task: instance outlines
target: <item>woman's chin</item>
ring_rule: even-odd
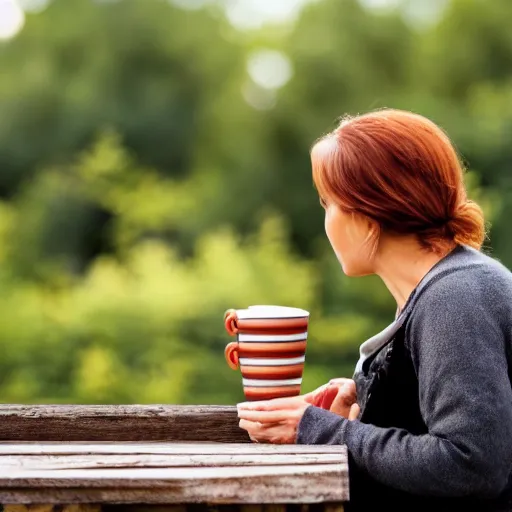
[[[356,263],[350,264],[346,262],[340,261],[343,273],[348,277],[361,277],[373,274],[372,273],[371,270]]]
[[[340,261],[341,267],[344,274],[349,277],[353,277],[357,276],[357,272],[356,274],[355,271],[354,265],[347,264],[346,262]]]

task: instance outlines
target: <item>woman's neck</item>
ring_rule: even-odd
[[[375,272],[382,280],[396,301],[399,311],[401,311],[413,291],[428,272],[456,246],[454,245],[441,253],[434,253],[423,248],[414,237],[385,237],[380,241],[375,260]]]

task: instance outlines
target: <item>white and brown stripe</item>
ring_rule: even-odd
[[[300,393],[307,341],[307,321],[302,323],[300,328],[291,329],[287,324],[283,329],[277,329],[278,322],[274,318],[272,332],[265,330],[247,332],[246,330],[237,334],[241,370],[243,378],[244,392],[247,400],[260,400],[299,395]]]
[[[251,401],[263,400],[267,400],[271,399],[278,398],[290,397],[299,395],[301,391],[301,385],[297,385],[295,386],[288,386],[266,387],[244,387],[244,393],[247,399]]]

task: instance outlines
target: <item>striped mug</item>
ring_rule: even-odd
[[[224,316],[225,328],[229,334],[236,337],[236,341],[229,343],[224,350],[227,364],[234,370],[241,369],[244,393],[247,400],[262,400],[300,395],[307,341],[309,312],[302,309],[280,306],[251,306],[246,309],[228,309]]]

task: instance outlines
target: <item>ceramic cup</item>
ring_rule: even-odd
[[[309,312],[302,309],[280,306],[262,306],[251,306],[246,309],[229,309],[224,316],[225,329],[230,335],[236,336],[236,340],[228,344],[225,349],[225,356],[228,364],[233,370],[241,369],[244,393],[247,400],[263,400],[300,395],[307,341]]]

